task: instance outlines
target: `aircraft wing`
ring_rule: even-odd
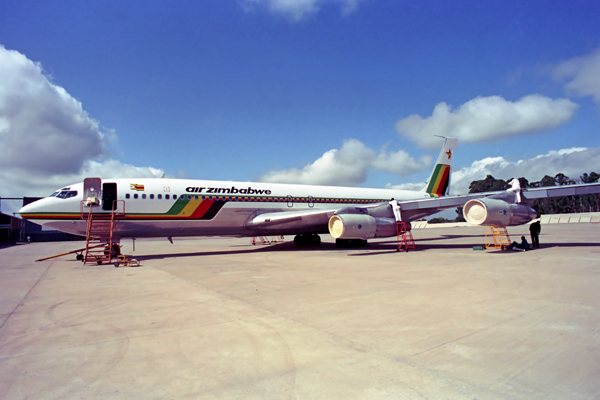
[[[522,200],[517,202],[517,194],[513,191],[485,192],[454,196],[433,197],[406,201],[398,201],[403,221],[414,221],[446,209],[457,207],[465,207],[467,220],[476,225],[494,224],[501,226],[519,225],[531,221],[536,215],[529,205],[531,200],[546,198],[600,193],[600,184],[586,184],[528,189],[521,192]],[[286,211],[267,213],[257,213],[250,217],[245,225],[246,228],[264,234],[271,233],[275,234],[287,232],[300,233],[318,233],[331,232],[331,223],[336,221],[347,230],[354,229],[358,230],[341,237],[364,238],[389,236],[395,234],[396,225],[390,202],[383,202],[375,204],[355,206],[345,205],[339,208],[296,211]]]
[[[595,184],[570,185],[560,186],[555,186],[536,188],[530,188],[523,191],[527,199],[534,199],[558,197],[579,195],[596,194],[600,193],[600,182]]]
[[[503,192],[489,192],[487,193],[477,193],[466,195],[450,196],[422,199],[411,201],[397,202],[400,204],[402,212],[407,211],[412,211],[421,210],[423,211],[435,209],[445,209],[455,207],[459,207],[465,204],[468,200],[476,198],[486,197],[493,194]]]
[[[475,193],[464,195],[438,197],[411,201],[399,202],[401,206],[402,211],[414,212],[418,210],[426,211],[427,210],[438,209],[440,210],[450,208],[463,206],[468,200],[493,196],[495,197],[503,195],[507,191],[497,191],[495,192],[489,192]],[[533,188],[524,189],[522,192],[524,200],[532,200],[568,196],[595,194],[600,193],[600,183],[596,184],[590,184],[574,185]]]
[[[246,222],[245,227],[254,230],[275,230],[297,228],[326,227],[329,220],[336,212],[336,209],[320,209],[316,210],[265,213],[253,216]]]

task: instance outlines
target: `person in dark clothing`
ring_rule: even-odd
[[[531,238],[532,244],[532,248],[538,248],[540,247],[539,240],[539,235],[541,232],[541,227],[540,220],[538,220],[530,224],[530,229],[529,227]]]
[[[530,246],[523,235],[521,238],[521,243],[517,243],[515,240],[512,244],[507,247],[503,248],[503,250],[512,250],[516,248],[516,249],[523,250],[530,250]]]

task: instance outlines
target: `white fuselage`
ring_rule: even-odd
[[[265,183],[169,179],[115,179],[102,181],[103,184],[112,184],[116,191],[110,200],[119,200],[114,203],[122,217],[118,219],[117,228],[119,237],[135,237],[202,236],[206,235],[225,236],[256,236],[261,234],[327,233],[327,223],[304,224],[300,221],[274,226],[268,229],[248,229],[247,222],[258,215],[268,213],[310,212],[320,210],[339,210],[349,207],[358,206],[362,207],[387,202],[393,199],[400,201],[425,199],[431,196],[424,192],[377,189]],[[84,193],[84,183],[78,183],[58,191],[56,195],[39,200],[22,208],[20,214],[25,218],[48,228],[83,236],[86,234],[86,222],[81,215],[90,212],[90,207],[83,204],[90,194],[89,189]],[[111,213],[110,207],[103,209],[102,200],[104,193],[94,192],[100,204],[91,206],[94,214]]]

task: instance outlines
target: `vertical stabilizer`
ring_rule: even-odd
[[[450,185],[450,177],[453,154],[457,146],[457,139],[444,137],[445,141],[431,175],[426,185],[421,191],[428,193],[433,197],[445,196],[449,193]]]

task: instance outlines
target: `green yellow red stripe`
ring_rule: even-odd
[[[449,179],[450,165],[438,164],[433,172],[431,180],[427,188],[427,193],[435,197],[444,196],[448,188],[449,183]]]

